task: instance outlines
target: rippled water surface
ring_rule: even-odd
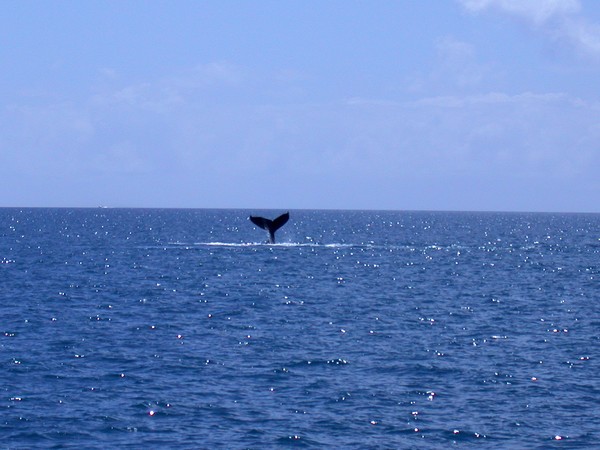
[[[3,447],[145,448],[445,448],[449,446],[489,448],[592,448],[600,443],[600,215],[335,211],[291,211],[290,222],[278,232],[278,245],[265,244],[266,236],[248,221],[249,213],[274,217],[282,211],[87,209],[0,209],[0,432]]]

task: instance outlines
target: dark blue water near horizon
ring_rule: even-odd
[[[277,234],[279,244],[267,245],[265,233],[247,221],[250,214],[278,215],[283,211],[131,209],[54,209],[0,208],[0,435],[3,448],[345,448],[487,448],[510,449],[597,448],[600,444],[600,214],[558,214],[292,210],[290,221]]]

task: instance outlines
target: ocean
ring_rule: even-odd
[[[498,449],[600,448],[600,214],[578,214],[291,210],[289,222],[277,232],[277,244],[268,244],[266,234],[247,219],[250,214],[274,217],[286,211],[236,210],[0,208],[0,447],[5,448],[123,448],[272,449],[280,448],[401,449],[475,448]]]

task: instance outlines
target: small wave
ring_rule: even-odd
[[[236,243],[216,242],[200,242],[192,244],[195,246],[204,246],[227,247],[249,247],[262,245],[264,244],[258,243]]]
[[[197,242],[193,243],[173,242],[168,243],[168,246],[189,248],[194,247],[230,247],[235,248],[258,247],[295,248],[301,247],[318,248],[351,248],[364,247],[363,244],[330,243],[329,244],[313,243],[298,243],[288,242],[280,243],[250,242],[235,243],[229,242],[221,242],[217,241],[215,242]]]

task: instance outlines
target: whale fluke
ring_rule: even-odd
[[[253,223],[259,227],[268,231],[269,235],[269,239],[270,243],[275,243],[275,232],[286,223],[289,219],[289,211],[272,220],[261,217],[255,216],[250,216],[249,218]]]

